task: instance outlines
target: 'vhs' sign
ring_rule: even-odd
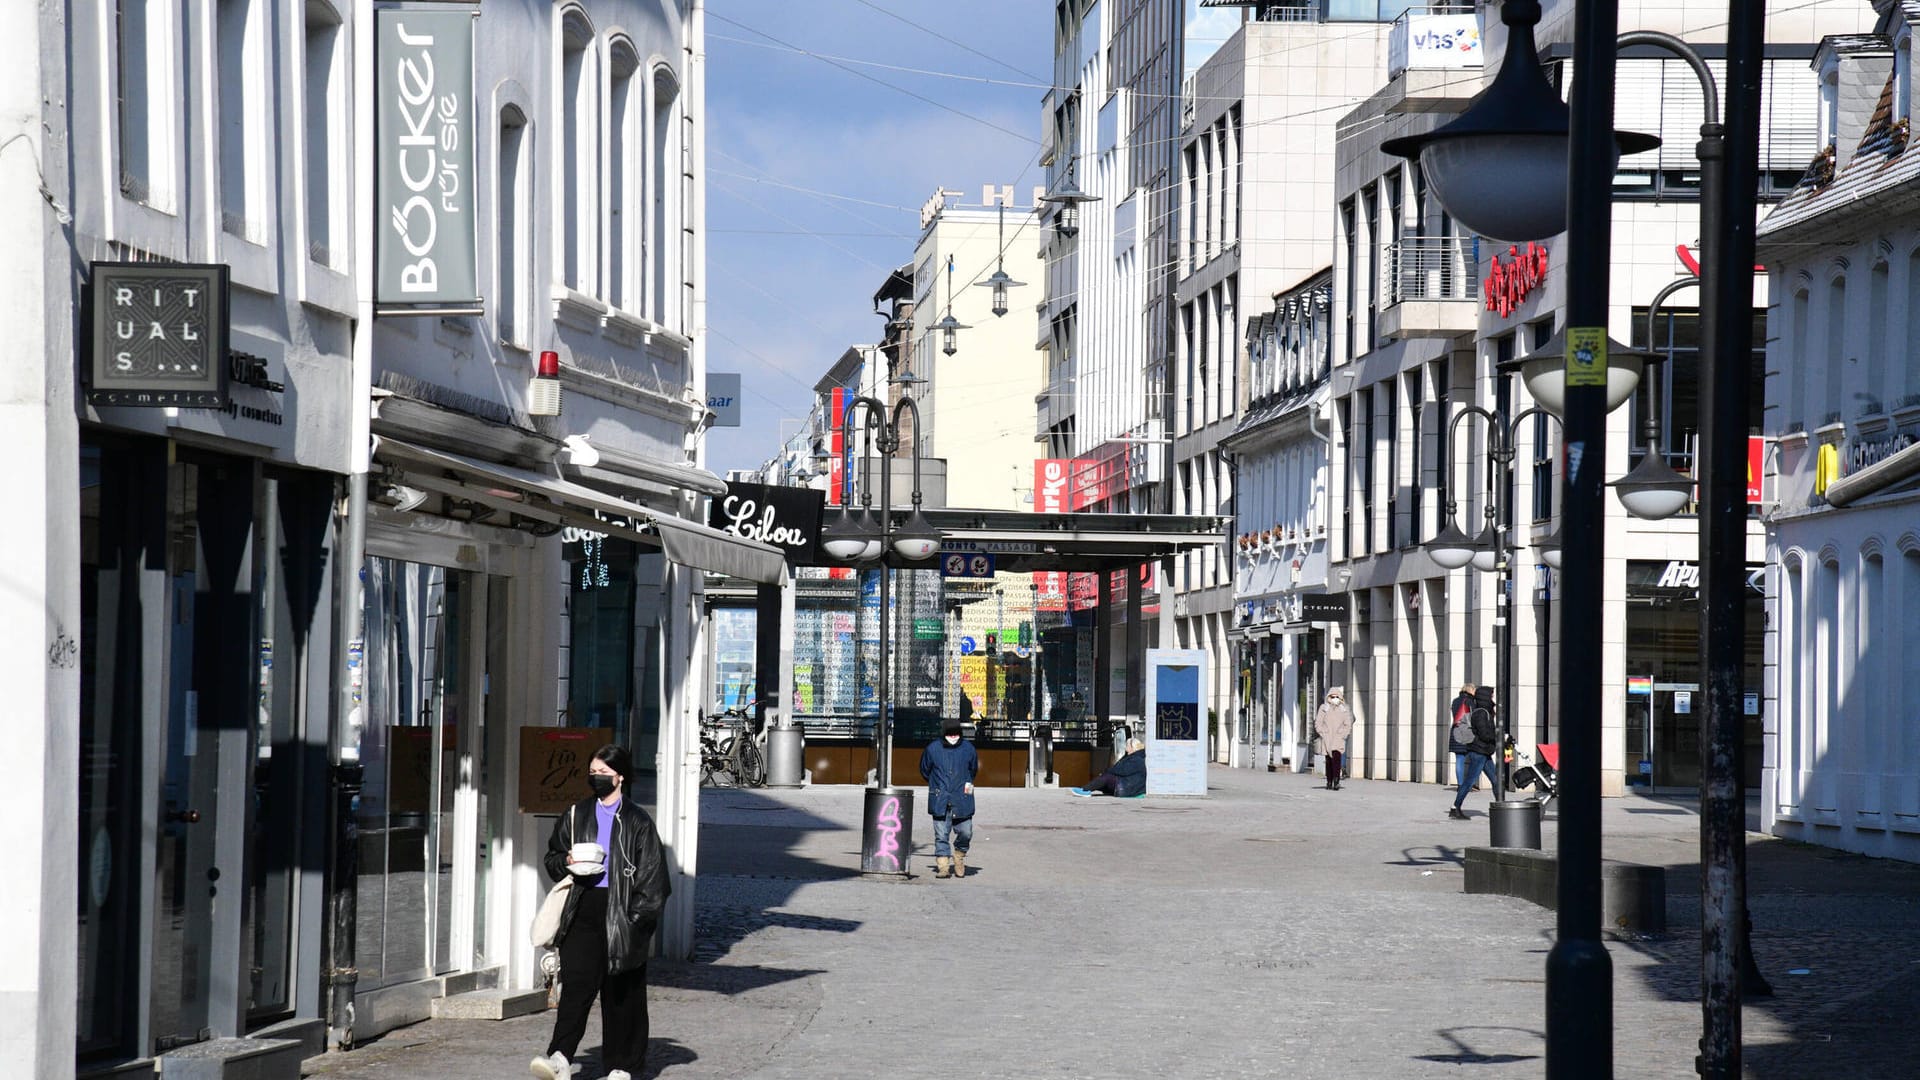
[[[226,265],[93,262],[87,295],[91,351],[88,368],[87,399],[97,406],[222,408],[227,404],[229,312],[229,277]]]

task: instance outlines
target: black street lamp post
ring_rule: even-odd
[[[1614,0],[1575,0],[1572,103],[1566,108],[1540,72],[1532,33],[1542,14],[1538,0],[1505,0],[1501,19],[1510,29],[1507,55],[1496,78],[1460,118],[1431,132],[1386,143],[1387,152],[1421,159],[1437,195],[1457,220],[1486,235],[1512,240],[1540,239],[1566,229],[1568,243],[1563,432],[1565,458],[1562,568],[1559,574],[1565,629],[1561,639],[1560,736],[1563,770],[1569,780],[1559,816],[1557,934],[1547,962],[1547,1076],[1554,1078],[1612,1076],[1612,966],[1601,938],[1600,826],[1601,700],[1600,630],[1603,612],[1604,522],[1603,486],[1608,380],[1607,318],[1612,176],[1619,154],[1658,145],[1650,136],[1617,136],[1612,126],[1617,4]],[[1565,202],[1553,213],[1555,166],[1563,170]]]
[[[1474,569],[1499,573],[1496,617],[1496,673],[1498,729],[1493,800],[1497,803],[1505,799],[1504,753],[1510,726],[1512,666],[1515,525],[1511,494],[1512,468],[1516,453],[1516,435],[1522,422],[1532,416],[1553,414],[1535,405],[1510,418],[1476,405],[1466,405],[1451,418],[1446,446],[1453,447],[1460,422],[1469,415],[1482,418],[1486,431],[1485,457],[1492,463],[1487,480],[1494,491],[1484,504],[1485,525],[1480,533],[1469,539],[1456,525],[1457,502],[1451,492],[1451,460],[1443,490],[1446,518],[1441,531],[1427,547],[1435,563],[1450,571],[1473,565]],[[1550,537],[1548,542],[1536,541],[1543,561],[1556,570],[1561,564],[1559,541]],[[1490,826],[1496,839],[1503,835],[1502,823],[1490,814]]]
[[[1539,74],[1531,30],[1541,16],[1538,0],[1505,0],[1501,19],[1513,30],[1501,72],[1461,118],[1430,133],[1391,141],[1386,150],[1423,161],[1436,194],[1457,219],[1480,232],[1511,240],[1540,239],[1565,227],[1568,233],[1564,429],[1566,477],[1560,715],[1564,772],[1570,779],[1561,814],[1558,938],[1547,963],[1547,1072],[1551,1078],[1612,1075],[1611,963],[1599,938],[1599,668],[1594,630],[1600,625],[1607,344],[1605,334],[1612,167],[1620,153],[1652,148],[1652,139],[1611,131],[1617,47],[1651,45],[1684,59],[1700,79],[1707,104],[1698,152],[1701,165],[1703,415],[1701,462],[1702,662],[1706,677],[1701,798],[1703,1032],[1697,1070],[1704,1076],[1734,1080],[1740,1075],[1740,998],[1743,974],[1758,975],[1743,958],[1745,868],[1742,775],[1746,518],[1744,468],[1748,403],[1764,6],[1729,0],[1727,67],[1730,94],[1723,129],[1713,80],[1697,53],[1672,35],[1639,31],[1617,38],[1617,0],[1574,0],[1573,83],[1566,135],[1566,198],[1561,215],[1515,194],[1499,177],[1542,174],[1560,102]]]
[[[823,531],[823,545],[828,555],[843,562],[878,561],[879,641],[876,680],[875,785],[868,793],[868,808],[863,821],[862,872],[901,875],[909,873],[911,793],[894,790],[891,783],[892,732],[891,641],[892,636],[891,573],[894,562],[921,562],[933,556],[942,538],[923,516],[920,464],[920,416],[917,404],[903,391],[889,416],[885,403],[861,394],[848,403],[842,418],[842,430],[852,435],[856,411],[863,411],[868,464],[873,451],[879,452],[880,508],[876,517],[871,511],[870,470],[862,470],[861,513],[845,511]],[[905,522],[895,524],[891,496],[891,464],[901,444],[900,425],[903,412],[912,413],[913,507]],[[851,438],[845,438],[841,449],[843,484],[850,481]],[[905,374],[894,381],[910,381]]]

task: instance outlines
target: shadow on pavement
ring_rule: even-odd
[[[674,1066],[691,1064],[699,1060],[699,1055],[690,1048],[671,1039],[649,1038],[647,1062],[642,1078],[658,1077],[666,1070]]]
[[[645,1066],[638,1079],[660,1076],[664,1071],[674,1066],[691,1064],[699,1059],[699,1055],[690,1048],[672,1039],[649,1037]],[[580,1066],[580,1075],[587,1076],[601,1075],[603,1068],[601,1057],[602,1047],[596,1046],[583,1049],[573,1064]]]
[[[1417,867],[1441,865],[1450,865],[1464,868],[1464,849],[1451,847],[1446,845],[1436,845],[1430,848],[1420,847],[1402,849],[1403,859],[1387,861],[1384,865]],[[1420,853],[1430,851],[1430,855]]]
[[[1786,1034],[1757,1044],[1749,1034],[1742,1051],[1744,1074],[1758,1079],[1845,1075],[1851,1080],[1913,1076],[1920,1053],[1920,977],[1920,866],[1768,837],[1751,836],[1748,845],[1748,890],[1755,961],[1776,992],[1771,997],[1745,997],[1746,1028],[1752,1029],[1763,1015]],[[1700,865],[1696,860],[1666,864],[1669,934],[1635,941],[1609,941],[1609,948],[1625,947],[1652,962],[1636,975],[1644,987],[1670,1001],[1699,1002],[1701,950]]]
[[[851,833],[844,825],[745,788],[711,788],[701,791],[701,835],[697,873],[700,883],[696,906],[692,963],[713,964],[753,933],[772,928],[851,934],[861,922],[781,910],[802,884],[859,878],[857,849],[851,859],[827,859],[806,852],[808,841],[822,833]],[[758,985],[804,977],[811,972],[797,971],[763,979]]]
[[[787,969],[752,966],[721,965],[698,961],[679,963],[660,961],[650,966],[649,985],[684,990],[734,995],[813,976],[822,973],[824,969]]]
[[[1414,1060],[1460,1065],[1477,1064],[1505,1064],[1540,1059],[1540,1054],[1488,1053],[1475,1050],[1466,1037],[1467,1032],[1494,1032],[1517,1033],[1544,1046],[1544,1033],[1526,1028],[1477,1026],[1438,1030],[1435,1034],[1456,1048],[1453,1053],[1414,1055]]]

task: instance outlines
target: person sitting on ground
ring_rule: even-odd
[[[1146,778],[1145,744],[1137,737],[1126,742],[1126,754],[1099,776],[1084,786],[1071,789],[1071,793],[1076,796],[1107,795],[1117,797],[1137,797],[1145,794]]]

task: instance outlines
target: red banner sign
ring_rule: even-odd
[[[1490,273],[1482,283],[1486,309],[1508,318],[1533,291],[1545,282],[1549,262],[1547,248],[1530,240],[1523,251],[1518,245],[1511,245],[1506,261],[1496,253],[1491,261]]]
[[[1749,504],[1755,504],[1763,501],[1765,438],[1761,436],[1750,436],[1748,440],[1747,457],[1746,499]]]

